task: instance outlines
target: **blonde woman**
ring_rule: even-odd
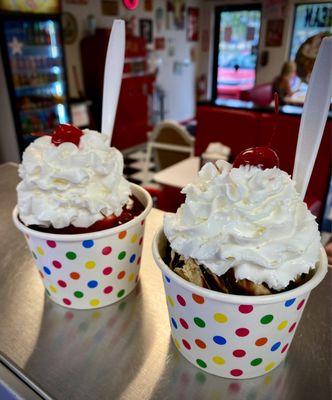
[[[288,61],[283,64],[280,75],[276,77],[273,83],[273,93],[276,92],[279,94],[279,102],[283,102],[284,98],[292,96],[296,91],[292,91],[291,86],[292,80],[295,78],[297,69],[296,68],[296,63],[293,61]]]

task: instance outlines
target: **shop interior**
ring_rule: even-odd
[[[271,143],[280,156],[281,168],[291,174],[293,166],[301,113],[311,70],[322,38],[332,33],[331,18],[331,2],[262,1],[241,2],[237,1],[142,1],[130,9],[121,1],[64,1],[59,4],[52,2],[53,9],[28,14],[22,28],[23,12],[10,19],[6,10],[2,11],[2,60],[0,68],[2,123],[0,128],[1,148],[1,162],[18,162],[24,149],[33,140],[35,132],[51,132],[56,124],[70,122],[79,127],[100,130],[104,64],[109,34],[113,20],[120,17],[126,21],[126,49],[124,71],[112,142],[125,155],[125,173],[131,181],[149,186],[155,197],[157,207],[167,211],[175,211],[182,199],[180,190],[198,171],[202,155],[207,150],[231,161],[236,154],[248,147],[266,144],[274,134]],[[318,218],[323,216],[330,175],[330,142],[331,122],[329,118],[307,196],[311,206]],[[279,91],[280,111],[274,116],[273,97],[275,89]],[[179,170],[165,169],[186,159]],[[160,149],[160,143],[167,144],[168,148]],[[53,12],[54,19],[47,16]]]
[[[279,159],[275,166],[294,178],[299,133],[315,64],[320,50],[332,34],[332,2],[324,0],[48,0],[19,1],[0,0],[0,210],[2,239],[0,281],[0,399],[148,399],[302,399],[330,399],[330,308],[332,251],[332,110],[329,93],[326,97],[326,119],[311,176],[301,201],[315,230],[320,258],[311,269],[288,280],[281,291],[259,282],[263,298],[241,296],[241,303],[232,292],[217,279],[199,288],[181,275],[166,269],[161,227],[199,186],[188,188],[204,165],[225,162],[225,172],[237,168],[237,157],[250,148],[273,149]],[[110,134],[112,146],[120,150],[124,177],[120,174],[114,185],[124,181],[139,194],[133,199],[142,207],[135,213],[127,210],[127,198],[117,210],[104,217],[108,224],[113,217],[119,225],[93,230],[94,224],[78,225],[81,231],[65,231],[73,225],[40,227],[34,223],[25,224],[15,207],[17,196],[18,170],[24,151],[40,137],[53,135],[66,124],[74,125],[79,133],[78,143],[85,129]],[[123,70],[114,123],[109,133],[104,130],[105,107],[102,102],[108,97],[105,75],[112,89],[112,69],[105,69],[111,32],[118,19],[125,22],[125,46]],[[305,292],[298,280],[305,279],[303,286],[323,278],[323,272],[328,276],[312,296],[287,361],[274,370],[286,355],[311,289]],[[280,206],[266,215],[296,217]],[[66,196],[66,170],[63,178],[53,181]],[[306,230],[292,245],[298,250],[308,235]],[[232,298],[217,309],[217,301],[225,293]],[[242,317],[241,325],[231,325],[232,314]],[[208,305],[215,311],[206,317],[199,311]],[[114,228],[110,242],[103,241],[103,233]],[[273,301],[261,299],[278,295],[281,312]],[[47,166],[42,172],[34,170],[42,182],[49,170]],[[229,359],[237,365],[247,360],[247,367],[228,367]],[[234,339],[236,343],[226,356],[222,351]],[[245,248],[248,237],[239,235],[238,242]],[[169,245],[169,258],[177,256]],[[196,204],[197,215],[206,212]],[[67,237],[78,233],[77,242]],[[256,355],[267,348],[266,357]],[[167,309],[163,293],[164,284],[167,296]],[[246,339],[256,337],[246,348]],[[44,233],[52,235],[50,240],[44,240]],[[291,299],[288,291],[298,290]],[[229,237],[237,237],[235,227]]]

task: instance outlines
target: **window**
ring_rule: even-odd
[[[242,6],[237,6],[217,7],[215,11],[214,61],[213,74],[213,86],[212,90],[214,99],[222,97],[238,98],[241,91],[250,89],[254,86],[256,77],[256,69],[258,48],[260,32],[261,14],[260,5],[246,5]]]
[[[309,38],[319,33],[325,32],[332,34],[332,2],[327,3],[315,3],[301,4],[296,6],[295,11],[292,40],[290,51],[290,59],[295,59],[299,47]]]

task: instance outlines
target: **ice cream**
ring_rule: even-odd
[[[144,235],[145,219],[152,207],[152,198],[144,188],[126,181],[123,175],[123,157],[119,151],[109,146],[109,137],[95,131],[87,130],[82,131],[72,125],[59,125],[52,135],[44,135],[36,140],[25,150],[19,172],[22,179],[17,188],[18,204],[13,211],[13,223],[24,235],[48,296],[57,303],[68,308],[85,309],[103,307],[116,302],[128,295],[135,287],[138,281]]]
[[[294,183],[288,174],[275,167],[266,169],[246,165],[234,168],[224,161],[218,161],[215,165],[208,163],[201,169],[197,181],[186,186],[183,191],[186,195],[185,203],[177,210],[176,214],[166,214],[164,221],[164,231],[172,251],[168,260],[173,270],[184,278],[202,286],[228,293],[255,294],[268,294],[278,292],[304,281],[319,259],[320,245],[320,236],[315,219],[296,191]]]
[[[19,174],[22,180],[17,186],[19,218],[26,226],[52,227],[58,229],[70,226],[86,228],[110,216],[118,217],[123,211],[123,206],[130,206],[133,201],[130,197],[131,193],[129,182],[123,177],[123,158],[121,153],[116,149],[109,146],[109,139],[106,135],[90,130],[84,130],[78,137],[74,136],[74,140],[68,141],[65,133],[63,139],[57,142],[56,137],[46,135],[35,140],[24,152],[22,163],[19,167]]]

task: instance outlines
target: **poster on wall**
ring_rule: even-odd
[[[168,48],[168,55],[169,57],[173,57],[175,54],[176,49],[175,46],[175,39],[173,38],[168,38],[167,40],[168,44],[167,42]]]
[[[158,7],[157,9],[156,7],[155,15],[156,27],[156,31],[159,32],[163,29],[164,21],[164,11],[162,7]]]
[[[190,41],[194,41],[194,42],[198,41],[199,35],[199,9],[195,7],[188,7],[187,12],[187,40]]]
[[[277,47],[282,45],[283,34],[284,26],[284,20],[282,19],[278,19],[276,20],[268,20],[267,22],[266,37],[266,41],[265,45],[268,47]]]
[[[179,61],[174,61],[173,66],[173,74],[179,76],[181,76],[183,71],[183,63]]]
[[[151,12],[153,11],[153,0],[144,0],[144,11]]]
[[[140,19],[139,21],[140,37],[144,38],[146,41],[146,43],[152,43],[153,33],[152,19]]]
[[[118,15],[119,11],[118,1],[116,0],[102,0],[101,2],[102,14],[105,15],[115,16]]]
[[[158,37],[154,39],[155,47],[154,45],[155,49],[156,50],[164,50],[165,48],[165,38],[163,37]]]
[[[263,14],[267,16],[268,18],[272,19],[276,19],[285,18],[286,16],[286,12],[287,8],[288,0],[264,0],[263,3]]]
[[[183,30],[185,25],[185,0],[167,0],[167,4],[166,8],[167,12],[166,19],[166,28],[170,30]]]

